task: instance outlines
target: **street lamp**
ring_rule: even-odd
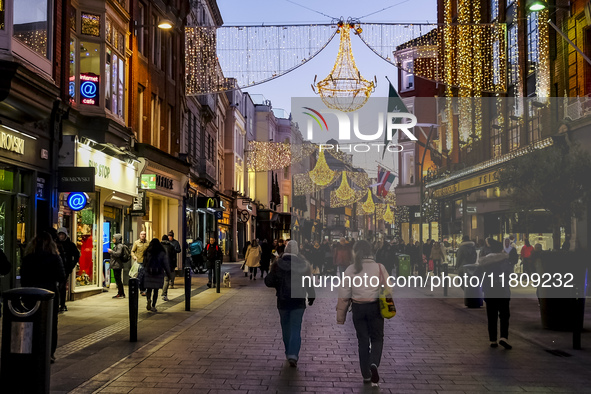
[[[173,29],[174,25],[170,20],[166,19],[163,19],[159,21],[157,25],[142,25],[138,24],[138,20],[134,21],[134,30],[136,37],[137,35],[137,30],[140,28],[148,27],[152,27],[156,26],[160,29],[165,30]]]

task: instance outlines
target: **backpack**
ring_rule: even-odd
[[[203,247],[201,241],[195,241],[189,245],[190,254],[193,256],[196,255],[200,255],[203,251]]]
[[[129,249],[126,245],[122,244],[122,251],[120,257],[121,262],[125,263],[129,262],[131,256],[130,253]]]

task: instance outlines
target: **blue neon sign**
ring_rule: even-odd
[[[79,211],[83,209],[87,204],[87,197],[85,193],[78,192],[74,192],[69,194],[67,200],[67,204],[70,209],[74,211]]]

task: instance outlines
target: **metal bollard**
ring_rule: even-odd
[[[4,316],[3,314],[1,362],[0,380],[2,381],[2,392],[13,393],[19,392],[28,393],[50,393],[50,361],[53,324],[57,314],[54,310],[54,293],[45,289],[35,288],[19,288],[3,292]]]
[[[191,268],[189,267],[185,267],[184,272],[185,295],[185,311],[190,311],[191,286]]]
[[[449,268],[448,263],[444,263],[443,265],[442,263],[443,278],[442,278],[444,283],[443,284],[443,296],[446,297],[448,296],[448,292],[447,281],[445,281],[445,277],[448,277],[448,270]]]
[[[216,293],[220,293],[221,281],[221,269],[222,261],[220,260],[216,260],[215,265],[216,288]]]
[[[137,342],[138,311],[139,280],[136,278],[130,278],[128,291],[129,295],[129,308],[130,330],[130,342]]]

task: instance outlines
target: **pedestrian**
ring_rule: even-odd
[[[346,241],[345,237],[341,237],[339,241],[333,250],[333,264],[337,270],[337,274],[344,271],[351,264],[352,260],[352,250],[350,246]]]
[[[504,239],[504,241],[503,248],[504,252],[508,254],[511,265],[514,266],[517,264],[518,260],[518,255],[514,244],[509,237],[508,237]]]
[[[525,243],[520,252],[521,256],[522,264],[522,272],[529,274],[534,272],[532,261],[531,256],[532,258],[532,252],[534,251],[534,247],[530,243],[528,238],[525,238],[524,243]]]
[[[174,253],[169,262],[169,266],[172,273],[170,287],[172,289],[174,289],[174,280],[176,275],[177,263],[177,254],[181,252],[181,247],[179,242],[174,238],[174,233],[171,229],[168,233],[168,239],[173,248]]]
[[[276,250],[279,257],[284,253],[286,245],[285,244],[283,239],[278,239],[277,242],[277,248]]]
[[[251,242],[251,244],[247,250],[245,257],[245,263],[249,270],[250,276],[250,280],[253,280],[253,273],[254,275],[254,280],[256,280],[257,268],[260,267],[260,262],[262,254],[261,248],[256,239]]]
[[[161,242],[157,238],[153,238],[146,251],[144,278],[144,284],[146,288],[147,310],[153,312],[157,312],[156,306],[158,297],[158,290],[163,288],[165,275],[171,279],[173,275],[172,271],[169,266],[167,253]]]
[[[201,237],[197,237],[197,239],[189,245],[189,252],[191,259],[192,269],[195,274],[202,273],[203,271],[203,255],[202,257],[203,249],[203,243]]]
[[[316,240],[309,250],[309,259],[308,259],[312,266],[313,274],[317,275],[321,274],[323,267],[324,255],[324,251],[321,247],[320,243]]]
[[[492,252],[479,260],[479,271],[484,273],[487,279],[483,283],[484,298],[486,306],[490,347],[497,348],[499,344],[508,350],[512,348],[508,341],[509,328],[510,306],[509,308],[511,294],[510,287],[508,282],[509,276],[513,271],[513,265],[510,261],[510,256],[504,249],[503,244],[489,237],[487,240]],[[497,330],[499,320],[500,322],[500,339],[498,339]],[[506,241],[510,241],[507,237]]]
[[[63,263],[58,250],[57,245],[50,234],[46,232],[42,232],[30,241],[26,248],[20,269],[21,283],[22,287],[36,287],[45,289],[54,292],[52,318],[51,359],[51,363],[55,363],[55,352],[57,347],[58,327],[58,317],[60,301],[59,285],[66,279]]]
[[[208,281],[207,286],[211,288],[216,286],[215,279],[216,279],[214,273],[216,260],[222,260],[222,254],[219,247],[216,242],[214,237],[210,237],[209,242],[206,247],[205,254],[206,254],[206,258],[208,273]]]
[[[145,289],[143,282],[144,259],[145,251],[148,247],[148,243],[146,239],[146,232],[141,230],[140,235],[138,240],[136,240],[132,246],[131,255],[132,259],[139,264],[138,275],[140,292],[142,296],[146,296]]]
[[[306,304],[306,296],[308,300],[308,305],[312,306],[315,299],[315,293],[314,288],[309,281],[305,286],[302,280],[304,276],[311,277],[311,266],[307,261],[299,256],[298,245],[296,241],[289,241],[286,246],[283,255],[272,265],[270,273],[265,277],[265,285],[276,289],[277,307],[279,312],[282,331],[282,336],[285,349],[285,355],[291,367],[297,367],[301,345],[301,327]]]
[[[483,247],[481,249],[479,255],[479,260],[487,255],[491,253],[491,247],[489,243],[489,240],[493,238],[486,238],[484,241]]]
[[[378,369],[380,364],[383,348],[384,326],[384,319],[381,314],[379,302],[379,293],[382,286],[387,286],[386,271],[385,267],[375,261],[370,244],[366,241],[360,240],[355,244],[353,252],[355,262],[345,270],[343,284],[339,289],[339,299],[337,305],[337,324],[344,324],[349,305],[351,305],[353,321],[358,341],[358,348],[360,368],[364,383],[379,383],[379,376]],[[356,276],[361,279],[365,277],[374,278],[379,278],[379,284],[375,286],[354,286]],[[368,283],[373,283],[370,279]]]
[[[169,240],[169,236],[163,234],[161,244],[165,251],[167,257],[167,261],[172,261],[173,257],[176,257],[176,253],[173,246]],[[167,298],[168,293],[168,289],[169,289],[172,282],[171,275],[165,275],[164,278],[164,283],[162,293],[162,301],[169,301],[168,296]]]
[[[113,242],[113,248],[108,248],[108,252],[110,255],[110,266],[114,273],[114,277],[116,282],[117,288],[117,295],[113,296],[113,298],[126,298],[125,293],[122,281],[122,271],[124,267],[123,257],[123,253],[124,247],[122,243],[122,235],[118,233],[113,235],[112,244]]]
[[[477,260],[478,256],[476,249],[475,243],[471,241],[468,235],[463,235],[462,242],[459,247],[457,253],[456,267],[460,276],[462,276],[464,272],[463,266],[470,264],[475,264]]]
[[[262,279],[265,272],[269,275],[270,264],[273,257],[272,253],[271,246],[268,242],[267,239],[263,239],[263,240],[260,246],[261,248],[261,252],[260,269],[261,273],[260,278]]]
[[[80,257],[80,253],[76,245],[70,240],[68,232],[65,227],[58,228],[58,245],[60,245],[63,250],[63,262],[66,278],[60,285],[60,306],[59,311],[64,312],[68,310],[66,304],[66,297],[67,285],[69,277],[72,272],[77,265]]]
[[[565,236],[565,240],[561,247],[561,250],[565,251],[569,251],[570,250],[571,236],[570,234],[566,234]]]
[[[389,242],[384,241],[378,244],[378,248],[376,252],[376,262],[383,265],[385,268],[387,275],[391,275],[393,269],[395,265],[395,259],[396,257],[394,253],[392,253],[391,248]]]

